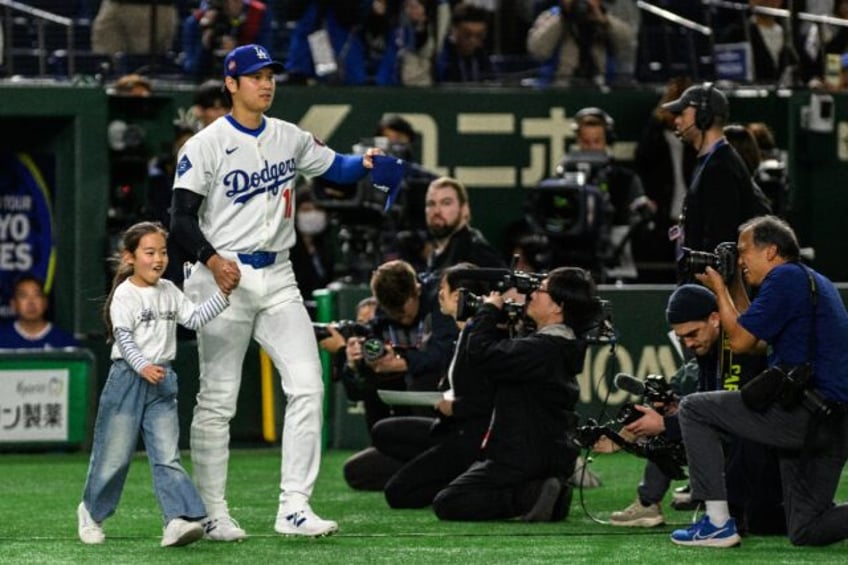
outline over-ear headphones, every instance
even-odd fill
[[[700,99],[696,107],[695,120],[695,125],[699,130],[704,131],[710,128],[713,124],[715,120],[715,113],[711,103],[714,86],[712,82],[705,82],[700,90]]]
[[[611,145],[616,141],[615,130],[615,121],[610,115],[600,108],[596,107],[587,107],[578,111],[573,117],[573,128],[576,133],[582,125],[586,125],[586,121],[593,124],[597,122],[603,125],[605,129],[605,136],[607,145]]]

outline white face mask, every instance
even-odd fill
[[[327,217],[325,212],[321,210],[307,210],[296,213],[296,226],[298,231],[305,235],[316,235],[321,233],[327,228]]]

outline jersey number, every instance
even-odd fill
[[[283,199],[284,197],[285,203],[284,214],[284,218],[289,219],[292,217],[293,200],[292,196],[293,192],[291,188],[285,188],[282,194]]]

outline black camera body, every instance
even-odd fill
[[[738,259],[738,250],[735,242],[722,242],[717,245],[713,253],[696,251],[686,247],[682,248],[682,255],[677,262],[678,270],[681,280],[686,281],[693,281],[695,274],[703,273],[709,265],[721,274],[722,278],[727,282],[731,281],[735,275]]]
[[[641,441],[632,442],[625,439],[610,426],[614,424],[622,426],[627,425],[641,418],[644,414],[635,408],[634,403],[625,403],[611,423],[607,425],[600,425],[595,421],[590,419],[587,424],[577,429],[576,443],[582,447],[588,448],[595,444],[601,437],[607,437],[626,451],[654,462],[662,470],[665,475],[674,480],[685,479],[686,454],[682,441],[672,441],[661,434]],[[627,379],[619,383],[619,376],[616,377],[616,386],[623,390],[642,396],[642,402],[651,406],[661,414],[665,414],[669,406],[679,400],[668,382],[662,375],[648,375],[644,381],[639,381],[628,375]]]
[[[349,320],[342,320],[328,323],[313,323],[312,326],[317,341],[321,341],[331,336],[328,326],[331,326],[335,329],[347,340],[354,336],[367,338],[373,336],[373,331],[368,325]]]
[[[662,415],[666,413],[668,406],[676,402],[679,399],[672,389],[670,383],[661,375],[657,375],[651,374],[646,377],[642,384],[644,388],[642,395],[642,399],[643,403],[649,405]],[[620,409],[615,419],[615,421],[622,425],[627,425],[641,418],[644,414],[635,408],[634,403],[625,403]],[[624,387],[619,387],[625,390],[632,391]]]
[[[483,297],[477,295],[464,288],[460,288],[458,298],[456,318],[459,321],[465,321],[474,316],[479,310],[483,303]],[[510,300],[506,300],[503,306],[503,310],[509,319],[513,319],[524,315],[524,305]]]

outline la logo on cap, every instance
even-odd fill
[[[257,58],[260,59],[268,60],[271,58],[270,57],[264,48],[260,46],[256,45],[255,44],[254,48]]]

